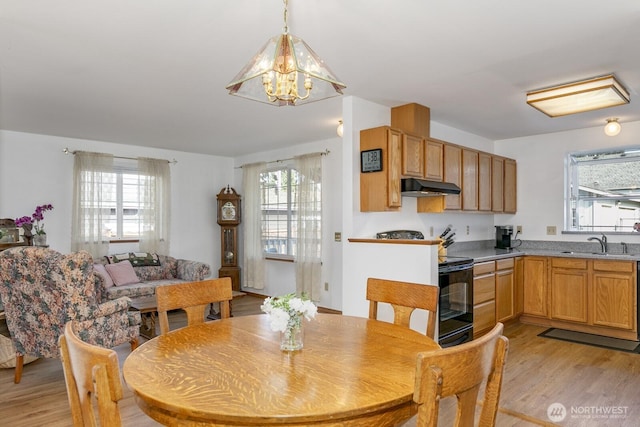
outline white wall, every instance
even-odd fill
[[[220,266],[220,228],[216,222],[216,194],[229,183],[233,184],[233,173],[232,162],[227,158],[103,142],[6,131],[0,131],[0,218],[14,218],[32,214],[37,205],[51,203],[55,209],[45,213],[44,223],[50,247],[64,253],[70,251],[73,155],[63,155],[63,149],[100,152],[129,157],[144,156],[171,160],[176,159],[179,163],[171,165],[172,193],[171,256],[201,261],[211,264],[213,276],[217,277],[217,270]],[[111,245],[110,253],[129,250],[130,246]]]
[[[604,126],[499,141],[495,141],[495,153],[516,159],[517,163],[517,179],[518,209],[515,215],[495,215],[496,224],[500,223],[523,226],[523,232],[520,237],[527,240],[585,241],[588,236],[576,234],[561,234],[564,222],[565,159],[568,153],[577,151],[598,150],[608,147],[640,146],[640,122],[622,123],[622,131],[618,136],[612,137],[606,136],[603,131]],[[609,235],[609,242],[640,243],[640,235]],[[556,226],[558,235],[546,235],[546,226]]]
[[[239,166],[259,161],[274,162],[278,160],[289,159],[293,156],[329,150],[329,155],[322,156],[323,176],[322,184],[323,214],[322,284],[327,283],[328,290],[322,289],[319,305],[326,308],[341,310],[342,298],[342,279],[341,274],[342,266],[342,247],[340,242],[334,242],[334,233],[341,232],[341,204],[343,191],[342,166],[342,139],[336,136],[330,139],[288,147],[286,149],[272,150],[234,158],[235,166],[234,180],[238,193],[242,196],[242,170]],[[266,281],[264,289],[259,290],[251,288],[243,289],[254,293],[273,296],[280,295],[295,291],[295,263],[273,260],[267,260]],[[241,240],[243,228],[242,223],[239,228]]]

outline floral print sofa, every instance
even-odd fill
[[[129,342],[134,349],[137,345],[141,320],[139,312],[129,310],[130,301],[127,297],[108,301],[99,276],[95,273],[93,257],[88,253],[83,251],[65,254],[43,247],[22,246],[8,249],[0,253],[0,297],[5,309],[7,325],[15,348],[16,362],[15,383],[20,382],[24,356],[59,358],[58,340],[67,321],[76,320],[81,340],[95,345],[110,348]]]
[[[133,270],[139,282],[135,283],[116,286],[111,286],[108,282],[108,278],[102,277],[102,283],[105,289],[107,299],[116,299],[123,296],[131,298],[135,298],[154,295],[156,286],[172,284],[183,282],[203,280],[211,274],[209,265],[202,262],[180,259],[165,255],[157,255],[153,254],[159,262],[159,265],[147,266],[134,266]],[[106,265],[110,263],[116,255],[100,258],[101,265]]]

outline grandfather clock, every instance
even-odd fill
[[[238,267],[238,242],[237,227],[241,220],[241,196],[236,193],[235,189],[231,188],[227,184],[227,187],[223,188],[217,196],[217,221],[221,228],[221,267],[219,270],[219,277],[230,277],[232,281],[232,287],[234,291],[240,291],[240,267]]]

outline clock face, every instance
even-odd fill
[[[222,206],[221,211],[221,216],[222,220],[229,221],[235,220],[236,218],[236,208],[234,204],[232,202],[228,201]]]

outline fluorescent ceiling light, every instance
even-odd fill
[[[550,117],[554,117],[590,111],[630,103],[630,95],[622,85],[617,81],[612,74],[580,81],[561,85],[544,89],[527,92],[527,103]]]

